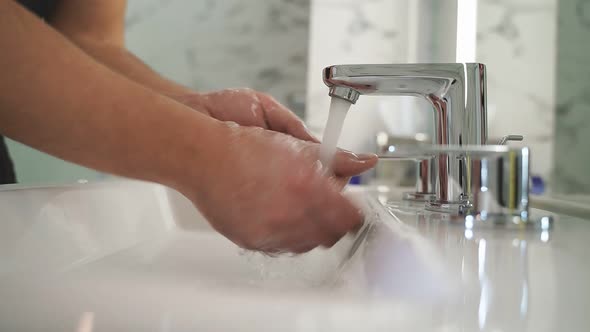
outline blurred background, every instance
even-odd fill
[[[558,193],[590,193],[590,73],[590,0],[228,0],[128,0],[126,39],[128,48],[160,73],[198,91],[208,91],[232,87],[249,87],[270,93],[300,116],[317,135],[321,136],[328,112],[329,98],[321,77],[322,68],[332,64],[433,62],[481,62],[487,65],[488,81],[489,136],[491,141],[507,134],[523,134],[525,142],[510,144],[531,146],[533,173],[545,181],[551,191]],[[432,113],[425,102],[411,98],[372,98],[361,98],[348,114],[340,146],[356,151],[375,151],[375,136],[380,132],[404,139],[412,139],[431,132]],[[82,179],[92,181],[104,179],[110,176],[64,162],[11,141],[9,145],[16,167],[19,182],[27,184],[70,183]]]

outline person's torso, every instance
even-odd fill
[[[41,18],[46,20],[49,19],[53,12],[57,3],[60,0],[17,0],[17,2]]]

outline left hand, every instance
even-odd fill
[[[244,126],[254,126],[279,132],[290,135],[299,139],[318,143],[320,141],[310,133],[302,121],[292,112],[269,95],[249,89],[246,88],[242,89],[227,89],[215,92],[203,94],[196,93],[173,98],[178,101],[194,109],[208,113],[211,116],[221,121],[232,121]]]

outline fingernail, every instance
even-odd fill
[[[377,158],[377,155],[373,154],[356,154],[357,159],[361,161],[366,161],[371,160]]]

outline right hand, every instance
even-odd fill
[[[319,141],[310,133],[301,119],[271,96],[267,94],[246,88],[239,89],[227,89],[203,94],[193,93],[182,95],[170,96],[174,99],[194,109],[207,114],[220,121],[231,121],[243,126],[255,126],[287,134],[303,140],[319,143]]]
[[[242,248],[270,253],[290,252],[304,253],[318,246],[332,247],[346,233],[359,227],[363,220],[361,213],[341,192],[348,177],[361,173],[373,167],[377,161],[376,155],[357,156],[351,152],[338,151],[333,163],[334,177],[324,176],[319,161],[319,143],[300,140],[289,135],[254,127],[243,127],[236,124],[226,124],[227,140],[211,162],[203,166],[193,178],[200,179],[198,183],[187,184],[182,192],[195,204],[215,229]],[[193,188],[201,188],[197,192]]]

